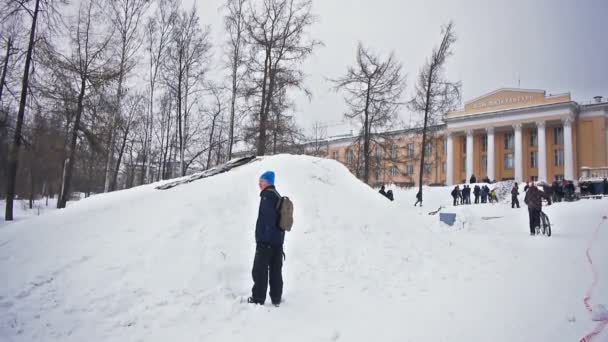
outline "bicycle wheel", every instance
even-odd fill
[[[543,212],[541,212],[541,218],[543,229],[543,234],[550,238],[551,235],[551,226],[550,221],[547,215]]]

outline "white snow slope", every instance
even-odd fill
[[[601,224],[591,254],[600,277],[591,299],[592,304],[608,304],[608,223],[601,217],[608,214],[608,199],[555,204],[545,210],[554,222],[554,237],[529,237],[526,209],[513,209],[502,203],[443,209],[459,214],[455,227],[445,226],[427,212],[450,202],[449,188],[433,188],[426,191],[424,208],[412,208],[415,191],[400,191],[392,204],[352,176],[345,167],[335,161],[286,155],[263,159],[232,171],[165,191],[155,190],[153,185],[94,197],[75,203],[68,208],[0,227],[0,341],[430,341],[578,341],[596,326],[583,305],[583,298],[593,278],[585,253],[594,230]],[[258,178],[264,170],[276,170],[278,191],[295,201],[295,229],[286,237],[284,275],[284,303],[279,307],[250,305],[240,302],[250,294],[251,283],[250,271],[254,253],[254,229],[259,201]],[[608,340],[606,330],[593,341]]]

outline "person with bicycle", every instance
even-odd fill
[[[529,216],[530,235],[533,236],[540,230],[540,216],[542,209],[542,202],[543,198],[547,200],[549,205],[551,205],[551,197],[547,194],[539,189],[533,182],[526,193],[524,200],[525,204],[528,206]]]

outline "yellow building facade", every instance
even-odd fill
[[[425,164],[422,171],[424,184],[453,184],[465,182],[473,175],[478,179],[526,181],[530,180],[549,181],[565,179],[576,180],[587,170],[599,170],[600,177],[608,172],[608,100],[597,97],[589,103],[578,103],[571,100],[570,94],[548,95],[542,90],[503,88],[466,102],[464,108],[447,114],[444,125],[434,127],[431,138],[425,149]],[[392,184],[411,186],[416,185],[420,171],[420,158],[422,151],[420,130],[413,129],[390,132],[372,143],[370,161],[369,183],[373,185]],[[362,154],[356,137],[344,137],[328,140],[322,149],[323,155],[341,161],[355,174],[362,176]]]

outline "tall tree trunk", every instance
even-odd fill
[[[116,191],[118,173],[119,173],[123,155],[124,155],[124,151],[125,149],[126,143],[130,129],[130,122],[128,122],[124,133],[121,145],[118,156],[118,158],[115,169],[113,173],[113,176],[111,184],[111,191]]]
[[[370,144],[370,140],[369,117],[369,109],[371,93],[371,78],[368,82],[367,86],[366,99],[366,103],[364,113],[364,152],[363,150],[364,158],[364,171],[363,178],[365,183],[369,183],[369,162],[368,160]]]
[[[257,148],[257,155],[261,156],[265,155],[266,151],[266,123],[267,119],[266,112],[266,86],[268,81],[268,77],[270,72],[271,62],[270,57],[271,52],[268,48],[266,51],[262,87],[261,104],[259,122],[259,126]]]
[[[184,176],[183,163],[183,135],[182,137],[183,131],[183,121],[181,109],[182,109],[182,83],[183,73],[180,66],[180,73],[178,76],[178,80],[177,103],[177,127],[179,143],[180,165],[180,175]],[[180,64],[181,62],[181,56],[180,58]]]
[[[6,55],[5,56],[2,70],[2,74],[0,78],[0,105],[1,103],[2,97],[8,66],[10,55],[10,51],[12,48],[13,41],[12,37],[9,37],[7,43]]]
[[[67,162],[65,173],[65,177],[63,189],[57,205],[58,208],[65,208],[71,192],[71,182],[73,170],[75,162],[76,146],[81,117],[83,110],[83,101],[86,89],[86,71],[84,71],[85,74],[81,76],[81,87],[78,99],[78,104],[69,150],[69,155]]]
[[[20,101],[15,130],[13,144],[9,154],[8,176],[7,183],[5,215],[5,220],[8,221],[13,220],[13,203],[15,194],[16,180],[16,175],[18,167],[18,156],[22,141],[21,132],[24,119],[25,110],[29,81],[29,72],[35,41],[35,33],[40,3],[40,0],[36,0],[31,27],[27,53],[25,63]]]
[[[431,64],[429,68],[429,73],[427,81],[426,95],[425,112],[423,128],[422,146],[421,157],[421,161],[419,171],[419,186],[420,200],[422,204],[422,195],[423,177],[425,157],[425,148],[427,132],[429,109],[430,96],[432,83],[432,79],[434,70],[434,66]]]
[[[116,101],[117,101],[115,110],[110,117],[110,125],[109,146],[106,167],[106,171],[104,188],[104,192],[110,191],[111,187],[111,180],[117,176],[112,174],[112,162],[114,155],[115,133],[115,129],[116,117],[121,115],[122,106],[123,88],[124,75],[125,71],[126,49],[124,42],[126,38],[123,35],[123,44],[121,50],[121,56],[119,68],[117,95]]]
[[[216,120],[217,116],[214,116],[212,123],[209,141],[208,155],[207,158],[206,169],[208,169],[210,168],[211,158],[212,153],[213,139],[215,131]]]

